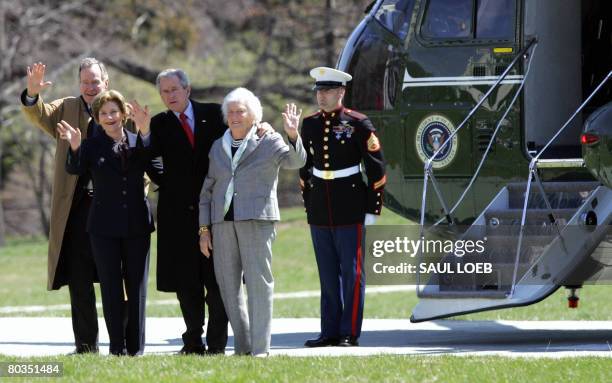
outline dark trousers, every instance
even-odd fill
[[[202,338],[205,315],[205,302],[208,306],[209,318],[206,331],[206,341],[209,350],[225,350],[228,337],[228,320],[216,280],[212,258],[207,258],[200,254],[200,273],[202,281],[179,281],[179,287],[176,291],[187,330],[182,336],[183,342],[186,347],[199,347],[203,345]]]
[[[71,211],[63,239],[62,257],[67,257],[64,261],[67,269],[71,308],[72,323],[77,351],[96,351],[98,346],[98,324],[94,284],[96,273],[95,263],[92,254],[89,236],[85,231],[87,218],[91,197],[85,196],[78,201]]]
[[[144,350],[145,328],[145,312],[149,258],[150,234],[141,237],[129,238],[109,238],[91,235],[92,247],[100,281],[103,305],[104,316],[110,339],[110,352],[114,354],[121,354],[125,348],[130,355],[142,354]],[[124,328],[124,319],[125,315],[124,294],[127,295],[127,323]]]
[[[365,286],[364,254],[365,234],[363,225],[356,224],[347,226],[331,227],[322,227],[311,225],[311,233],[319,274],[321,289],[321,336],[335,338],[342,336],[360,337],[363,317]]]

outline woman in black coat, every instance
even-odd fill
[[[93,253],[100,280],[104,315],[110,339],[110,353],[116,355],[142,355],[144,344],[146,286],[148,271],[148,254],[150,243],[150,234],[155,229],[144,189],[144,173],[150,159],[144,144],[148,145],[150,116],[147,108],[143,109],[135,102],[133,115],[139,134],[130,133],[124,128],[128,115],[128,106],[120,92],[111,90],[100,93],[93,102],[92,111],[95,120],[102,128],[105,133],[81,142],[80,131],[73,128],[63,120],[58,125],[60,136],[70,142],[71,149],[68,155],[66,168],[69,173],[80,175],[90,171],[94,186],[94,195],[87,222],[87,230],[90,235]],[[124,295],[128,297],[127,312],[127,326],[124,331]]]

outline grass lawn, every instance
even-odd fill
[[[602,382],[609,381],[610,360],[606,358],[552,359],[515,359],[495,357],[411,356],[331,357],[296,358],[283,356],[269,358],[264,360],[250,357],[188,357],[152,355],[136,358],[89,356],[76,357],[26,358],[3,358],[6,362],[64,362],[64,378],[49,379],[44,381],[105,382],[224,382],[509,382]],[[12,381],[21,381],[13,377]]]
[[[22,238],[9,240],[9,245],[0,250],[0,306],[41,305],[53,305],[69,303],[67,287],[51,292],[46,292],[46,242],[41,238]],[[318,275],[308,228],[302,208],[292,208],[281,211],[283,220],[277,229],[278,233],[273,250],[273,269],[275,280],[275,292],[290,292],[319,289]],[[496,319],[519,320],[612,320],[612,312],[606,304],[612,294],[612,286],[585,286],[580,292],[581,300],[579,310],[567,310],[566,291],[562,289],[540,303],[531,306],[487,312],[458,317],[456,319],[470,319],[491,320]],[[415,292],[400,292],[366,296],[365,318],[409,318],[412,307],[417,303]],[[285,299],[275,301],[275,317],[315,317],[319,315],[318,297],[317,298]],[[156,263],[155,235],[154,234],[151,255],[148,296],[148,301],[175,299],[175,294],[157,292],[155,283]],[[160,305],[150,304],[146,311],[149,316],[180,316],[179,305]],[[389,225],[408,224],[408,221],[384,209],[384,213],[377,223]],[[50,316],[49,312],[7,314],[15,316]],[[55,310],[50,314],[57,316],[70,316],[69,310]]]

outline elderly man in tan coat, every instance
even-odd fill
[[[56,290],[65,285],[69,285],[73,329],[75,337],[76,353],[98,352],[98,327],[95,294],[93,284],[96,278],[96,272],[88,235],[85,231],[85,224],[93,192],[89,175],[77,176],[68,174],[65,169],[66,160],[69,144],[60,138],[57,131],[57,124],[63,120],[72,126],[81,130],[83,139],[96,134],[99,128],[92,119],[90,106],[94,98],[102,91],[108,89],[108,74],[103,64],[94,58],[85,58],[80,63],[78,73],[80,96],[61,98],[45,104],[39,92],[52,85],[50,81],[45,81],[45,65],[37,62],[27,69],[27,88],[21,95],[22,110],[27,118],[37,127],[56,140],[56,146],[48,253],[48,290]]]

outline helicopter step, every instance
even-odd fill
[[[452,265],[446,266],[446,270],[437,275],[438,291],[425,291],[419,296],[424,297],[460,297],[481,298],[486,297],[498,299],[504,298],[511,292],[518,246],[517,239],[520,233],[521,211],[511,210],[490,210],[491,217],[489,222],[496,222],[484,228],[484,252],[475,254],[466,254],[458,257],[454,254],[446,254],[439,264]],[[550,222],[548,213],[538,210],[527,215],[529,225],[524,227],[519,260],[516,266],[518,276],[526,273],[534,261],[555,238],[555,230]],[[486,273],[455,273],[454,270],[465,270],[476,264],[488,264],[492,266]],[[570,219],[575,210],[563,209],[566,220]],[[464,239],[479,240],[475,237],[462,237]],[[554,216],[560,216],[559,211],[554,211]]]
[[[564,208],[577,209],[584,201],[584,196],[601,184],[598,182],[591,181],[587,182],[543,182],[542,187],[550,202],[552,208],[560,209]],[[525,191],[527,186],[524,181],[519,183],[508,183],[507,188],[509,194],[508,199],[508,204],[500,208],[515,209],[523,209]],[[528,209],[536,208],[545,209],[546,205],[536,185],[531,186]]]
[[[556,168],[554,169],[563,168],[580,168],[585,167],[585,163],[584,159],[580,158],[566,158],[562,159],[541,159],[538,163],[538,168]]]
[[[522,209],[509,208],[511,209],[492,210],[485,213],[486,221],[491,223],[494,226],[504,226],[520,224],[522,215]],[[550,223],[550,218],[551,211],[544,209],[533,209],[526,212],[526,225],[545,225]],[[552,209],[555,220],[564,220],[569,221],[576,211],[576,208],[561,208],[559,209]]]
[[[437,272],[417,288],[419,302],[413,310],[411,321],[416,322],[493,309],[527,305],[545,298],[562,285],[583,281],[593,274],[590,269],[585,272],[584,264],[592,265],[590,256],[609,232],[609,225],[612,218],[612,190],[596,182],[543,182],[541,187],[534,182],[531,186],[523,224],[523,210],[527,187],[527,183],[512,183],[504,187],[460,238],[466,240],[485,239],[484,252],[466,254],[459,257],[455,254],[445,254],[439,263],[452,263],[451,270],[462,270],[469,264],[486,263],[492,265],[489,273],[475,273]],[[574,282],[577,274],[583,279]]]

